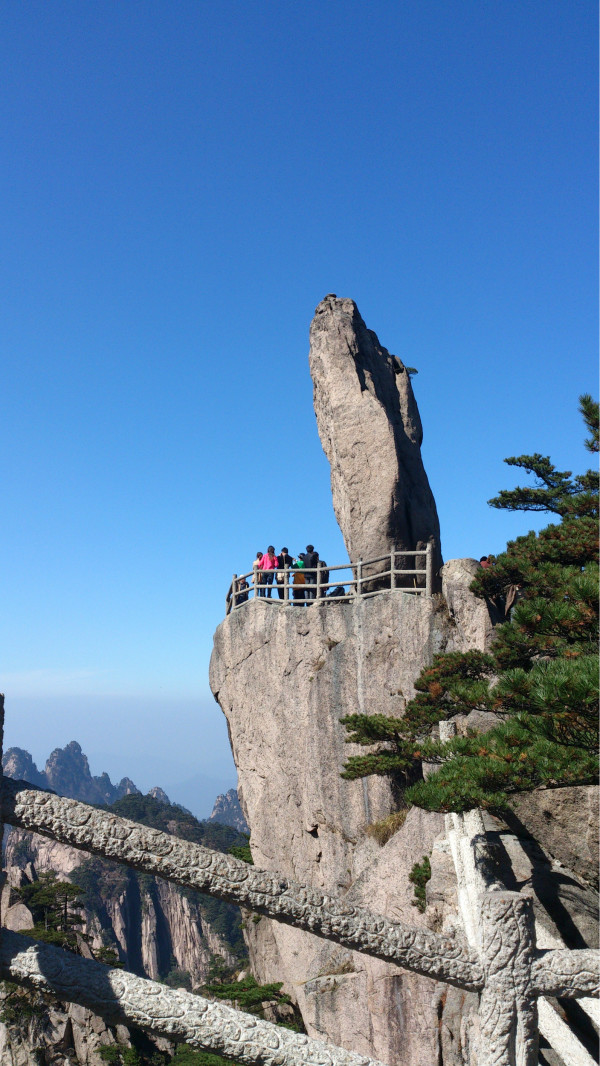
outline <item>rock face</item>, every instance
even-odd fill
[[[251,829],[251,846],[255,864],[358,901],[385,915],[400,918],[415,925],[430,921],[416,910],[409,872],[431,850],[444,825],[442,817],[411,811],[402,827],[382,849],[367,829],[394,811],[395,803],[389,783],[381,777],[349,782],[339,777],[346,757],[356,750],[345,742],[346,732],[338,718],[351,712],[401,714],[420,670],[437,651],[459,649],[459,631],[440,598],[426,599],[396,592],[384,592],[372,598],[346,604],[277,609],[259,599],[229,616],[217,629],[210,671],[210,685],[228,720],[233,753],[238,770],[240,800]],[[428,1066],[439,1059],[439,1017],[448,989],[394,967],[336,947],[309,935],[263,918],[246,922],[246,932],[254,973],[259,981],[282,981],[301,1009],[309,1035],[324,1038],[396,1066]],[[473,628],[480,624],[479,643],[484,646],[489,618],[474,615]]]
[[[321,442],[330,464],[333,505],[351,561],[373,559],[389,553],[393,547],[415,550],[424,547],[431,538],[434,544],[434,574],[438,573],[442,561],[437,510],[421,458],[422,426],[409,375],[402,361],[384,348],[373,331],[367,329],[353,300],[328,295],[317,307],[310,329],[310,369],[314,390],[314,405]]]
[[[216,631],[210,670],[211,688],[225,714],[238,773],[240,802],[251,829],[251,848],[255,864],[341,896],[385,916],[437,930],[459,928],[456,875],[442,816],[413,809],[384,846],[384,821],[397,804],[385,778],[345,781],[339,776],[346,758],[358,750],[347,744],[339,717],[353,712],[401,715],[416,678],[435,652],[487,648],[492,631],[488,609],[467,590],[476,564],[471,559],[448,562],[442,573],[450,602],[388,591],[360,601],[278,609],[260,599],[229,615]],[[396,1066],[472,1066],[476,997],[344,949],[284,925],[248,915],[245,932],[254,975],[261,982],[281,981],[300,1009],[309,1034]],[[584,946],[597,936],[596,897],[578,874],[556,862],[551,849],[529,843],[526,822],[545,814],[523,813],[523,843],[505,827],[497,829],[507,856],[508,879],[533,887],[556,933],[568,909],[574,934],[570,946]],[[432,876],[427,889],[428,908],[422,915],[415,906],[410,872],[426,856],[430,857]],[[588,796],[578,818],[574,798],[563,829],[573,840],[591,827],[591,802]]]
[[[3,755],[2,764],[3,773],[7,776],[19,780],[25,780],[35,785],[42,787],[47,787],[45,775],[39,771],[32,758],[31,754],[23,749],[14,747],[7,750]]]

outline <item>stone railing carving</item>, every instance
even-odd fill
[[[170,989],[165,986],[46,945],[35,942],[20,934],[4,930],[0,944],[0,974],[7,979],[91,1008],[110,1022],[133,1026],[219,1054],[249,1066],[296,1066],[382,1066],[374,1060],[309,1038],[229,1007],[183,991]]]
[[[483,988],[483,973],[478,955],[460,941],[394,922],[358,907],[349,906],[340,899],[255,867],[235,858],[97,809],[77,801],[63,798],[21,782],[3,779],[3,819],[10,825],[37,832],[71,846],[133,867],[196,890],[201,891],[362,952],[475,992]]]
[[[568,1066],[595,1066],[595,1062],[563,1015],[549,1004],[546,997],[569,998],[576,994],[582,1008],[597,1025],[599,1020],[598,1001],[585,997],[585,982],[589,982],[590,995],[594,981],[590,971],[586,978],[583,953],[564,949],[563,941],[551,935],[534,916],[533,929],[537,943],[551,950],[535,952],[531,966],[531,975],[538,994],[537,1025],[541,1034],[552,1048]],[[486,912],[480,902],[501,898],[502,887],[497,878],[495,852],[500,845],[491,842],[480,811],[474,810],[464,814],[446,815],[446,833],[453,857],[457,878],[459,907],[468,942],[472,948],[480,944],[484,955],[489,954],[489,947],[484,947],[483,940],[487,926],[482,920]],[[517,1034],[517,1045],[522,1041],[527,1045],[528,1035],[522,1027]],[[593,968],[596,952],[589,951],[590,963]],[[507,975],[500,972],[500,980],[504,981]],[[509,978],[516,983],[517,974]],[[506,922],[500,921],[499,926],[504,927]]]
[[[537,1062],[537,1000],[540,995],[579,997],[598,994],[598,952],[536,950],[532,900],[507,891],[490,891],[483,896],[480,921],[481,936],[478,951],[457,939],[396,923],[294,882],[201,847],[82,804],[6,779],[3,784],[3,817],[6,822],[237,903],[350,948],[394,962],[418,973],[481,993],[479,1066],[534,1066]],[[298,1066],[302,1063],[369,1063],[367,1059],[267,1025],[245,1015],[122,973],[4,932],[1,953],[1,976],[37,986],[130,1022],[258,1066]]]

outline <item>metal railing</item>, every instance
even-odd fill
[[[227,599],[227,613],[243,606],[254,599],[261,599],[280,606],[296,605],[309,606],[315,603],[338,603],[375,595],[391,590],[432,597],[433,545],[429,542],[424,549],[417,550],[393,549],[389,554],[368,560],[334,566],[323,564],[313,568],[291,568],[263,570],[256,567],[242,575],[234,573]],[[414,558],[414,567],[406,565]]]

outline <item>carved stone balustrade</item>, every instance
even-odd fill
[[[459,939],[394,922],[319,891],[222,854],[83,804],[5,778],[2,785],[2,814],[5,822],[245,907],[360,952],[468,990],[481,992],[479,1066],[537,1066],[538,1046],[537,1002],[538,996],[582,997],[598,994],[599,953],[591,950],[536,950],[531,899],[503,890],[485,892],[481,900],[481,945],[478,951]],[[0,949],[0,976],[50,992],[116,1019],[231,1057],[249,1066],[366,1066],[371,1060],[288,1031],[196,996],[163,986],[3,931]]]

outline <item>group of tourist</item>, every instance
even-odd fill
[[[291,579],[293,601],[310,602],[316,598],[317,571],[320,571],[321,585],[328,585],[329,575],[325,561],[321,560],[313,545],[308,544],[305,552],[299,553],[297,557],[291,557],[287,547],[282,547],[281,552],[276,556],[274,545],[269,545],[266,553],[258,552],[253,563],[253,581],[256,595],[271,598],[273,584],[275,584],[279,598],[283,600],[285,596],[285,570],[289,571],[288,587]]]
[[[299,605],[307,605],[317,598],[317,584],[323,589],[323,596],[327,595],[327,588],[329,581],[329,572],[326,562],[322,560],[312,544],[308,544],[305,551],[292,558],[287,547],[282,547],[280,553],[276,555],[274,545],[269,545],[265,553],[258,551],[252,567],[252,580],[255,596],[271,598],[274,584],[280,600],[286,599],[286,570],[287,572],[287,599],[291,588],[292,601]],[[245,577],[235,579],[235,607],[248,601],[251,589]],[[227,615],[232,611],[234,591],[232,582],[226,595]],[[344,587],[339,586],[329,594],[335,594],[337,598],[344,595]]]

